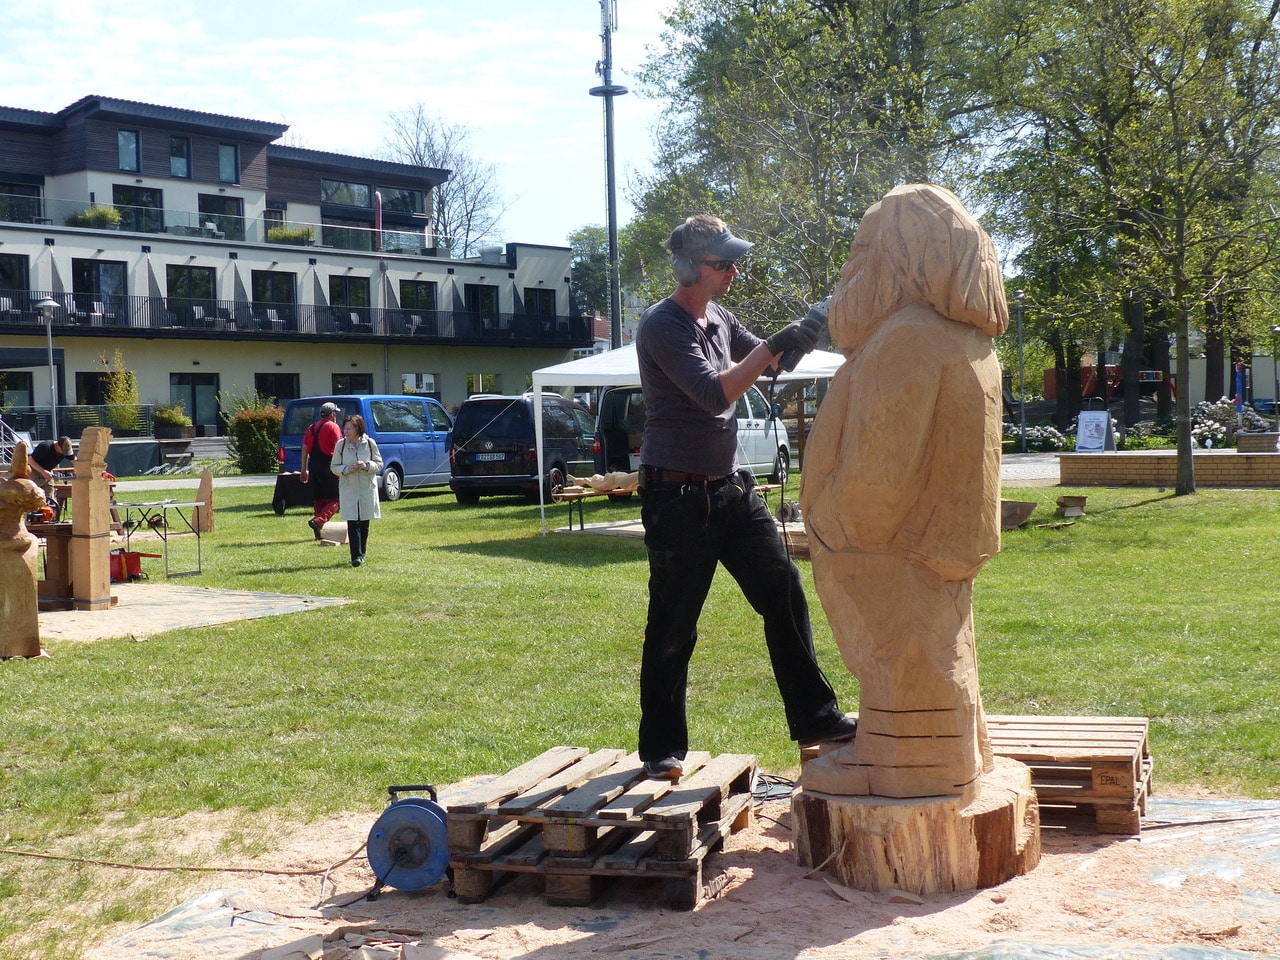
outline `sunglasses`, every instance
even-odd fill
[[[699,260],[698,263],[708,266],[717,272],[726,272],[736,265],[736,261],[724,259],[717,259],[715,260]]]

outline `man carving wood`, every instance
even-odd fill
[[[857,739],[806,764],[801,778],[804,788],[833,794],[901,797],[968,796],[993,763],[979,691],[972,619],[972,579],[1000,546],[1001,378],[992,340],[1007,328],[1008,314],[997,257],[991,240],[952,193],[929,184],[897,187],[866,212],[830,304],[830,336],[846,357],[816,418],[806,450],[801,498],[818,592],[845,662],[862,687]]]

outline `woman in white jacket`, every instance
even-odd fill
[[[370,520],[380,516],[376,478],[383,465],[383,460],[376,442],[365,434],[366,427],[362,415],[350,415],[343,422],[343,439],[336,444],[330,469],[338,476],[340,513],[346,519],[352,566],[360,566],[364,562],[368,539]]]

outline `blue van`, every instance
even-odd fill
[[[289,400],[285,406],[281,430],[281,472],[301,471],[302,440],[307,427],[318,419],[320,407],[328,401],[334,403],[342,410],[337,419],[339,426],[348,415],[359,414],[364,418],[367,434],[378,444],[385,465],[378,481],[383,500],[399,500],[404,491],[429,486],[442,486],[450,483],[449,443],[453,420],[441,403],[433,398],[408,395],[327,395]]]

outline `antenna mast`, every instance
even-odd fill
[[[602,59],[597,63],[596,71],[604,83],[589,89],[590,95],[604,99],[607,208],[609,247],[610,326],[611,348],[616,349],[621,346],[621,318],[620,285],[614,154],[613,98],[627,93],[627,87],[612,83],[612,53],[611,36],[617,25],[617,0],[600,0],[602,33]]]

